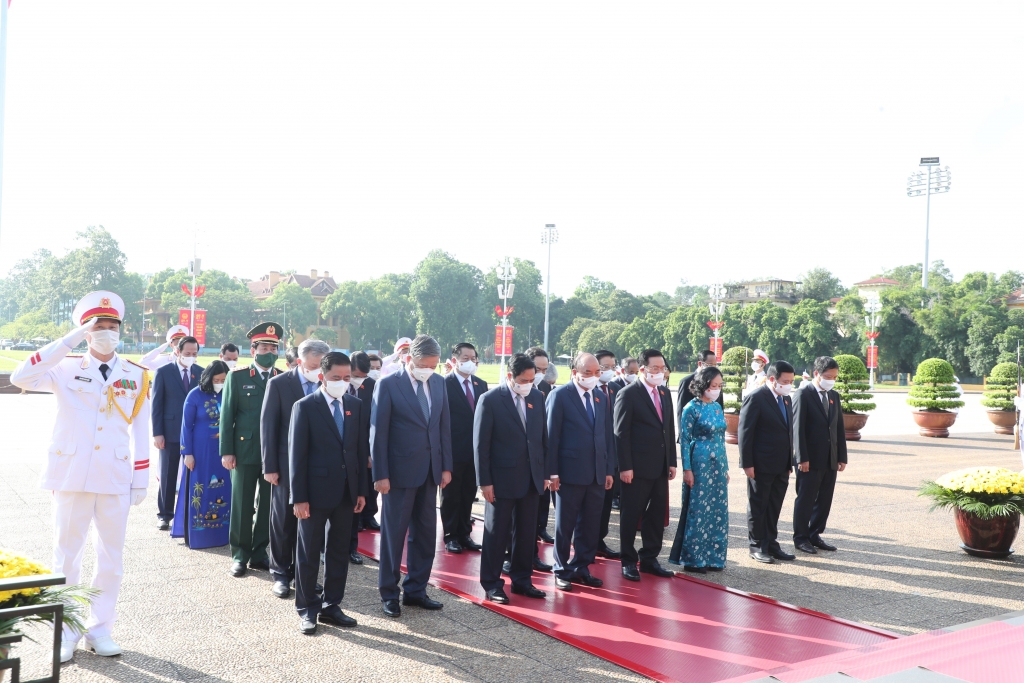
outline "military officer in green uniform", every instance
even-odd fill
[[[269,517],[271,502],[271,485],[263,478],[260,438],[260,423],[261,409],[268,380],[280,372],[275,368],[283,328],[276,323],[266,322],[258,325],[248,332],[254,363],[248,367],[237,369],[231,372],[224,386],[221,406],[219,447],[223,465],[231,474],[232,491],[229,530],[229,540],[233,561],[230,573],[237,578],[243,576],[249,568],[268,571]]]

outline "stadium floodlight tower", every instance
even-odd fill
[[[922,287],[927,289],[928,285],[929,261],[929,233],[930,211],[930,195],[949,192],[950,186],[950,173],[948,165],[943,169],[939,169],[939,157],[929,157],[920,159],[920,167],[926,167],[927,171],[922,170],[908,176],[907,195],[911,197],[926,196],[926,221],[925,250],[922,279]]]

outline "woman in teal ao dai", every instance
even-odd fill
[[[194,549],[222,546],[228,544],[231,492],[231,482],[228,471],[222,466],[219,451],[219,426],[221,393],[229,368],[223,361],[216,360],[204,369],[198,386],[190,391],[185,400],[180,439],[182,460],[176,509],[171,532],[171,537],[183,537],[187,546]]]
[[[697,372],[691,384],[691,392],[696,397],[684,407],[680,421],[680,441],[684,473],[682,509],[680,523],[685,530],[680,560],[686,570],[693,572],[720,571],[725,567],[728,543],[728,494],[729,470],[724,439],[726,424],[722,409],[717,401],[722,389],[722,375],[716,367],[704,367]]]

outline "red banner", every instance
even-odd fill
[[[513,332],[514,326],[504,326],[498,325],[495,329],[495,350],[494,352],[496,356],[505,356],[512,355]]]
[[[877,363],[878,357],[878,346],[867,346],[867,367],[870,369],[877,369],[878,365]]]
[[[192,332],[191,336],[196,338],[200,346],[206,346],[206,319],[207,311],[202,309],[196,309],[195,326],[190,325],[191,317],[191,313],[190,309],[184,308],[179,310],[179,324],[189,328]]]
[[[723,352],[723,339],[713,337],[709,339],[709,350],[715,351],[716,359],[716,363],[721,363]]]

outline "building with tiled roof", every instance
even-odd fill
[[[339,348],[348,348],[350,338],[347,331],[334,317],[323,318],[320,311],[320,306],[327,297],[337,289],[337,283],[327,270],[321,276],[317,270],[311,270],[309,275],[295,273],[283,275],[280,271],[271,271],[257,280],[246,282],[252,296],[259,302],[267,299],[272,295],[275,288],[281,284],[296,284],[308,290],[317,304],[318,323],[313,327],[329,327],[334,329],[338,334],[338,340]],[[310,327],[302,334],[296,334],[295,344],[300,343],[314,328]]]
[[[883,290],[889,287],[901,285],[899,281],[890,278],[880,277],[875,277],[854,284],[858,291],[858,295],[862,298],[866,298],[877,296]]]

